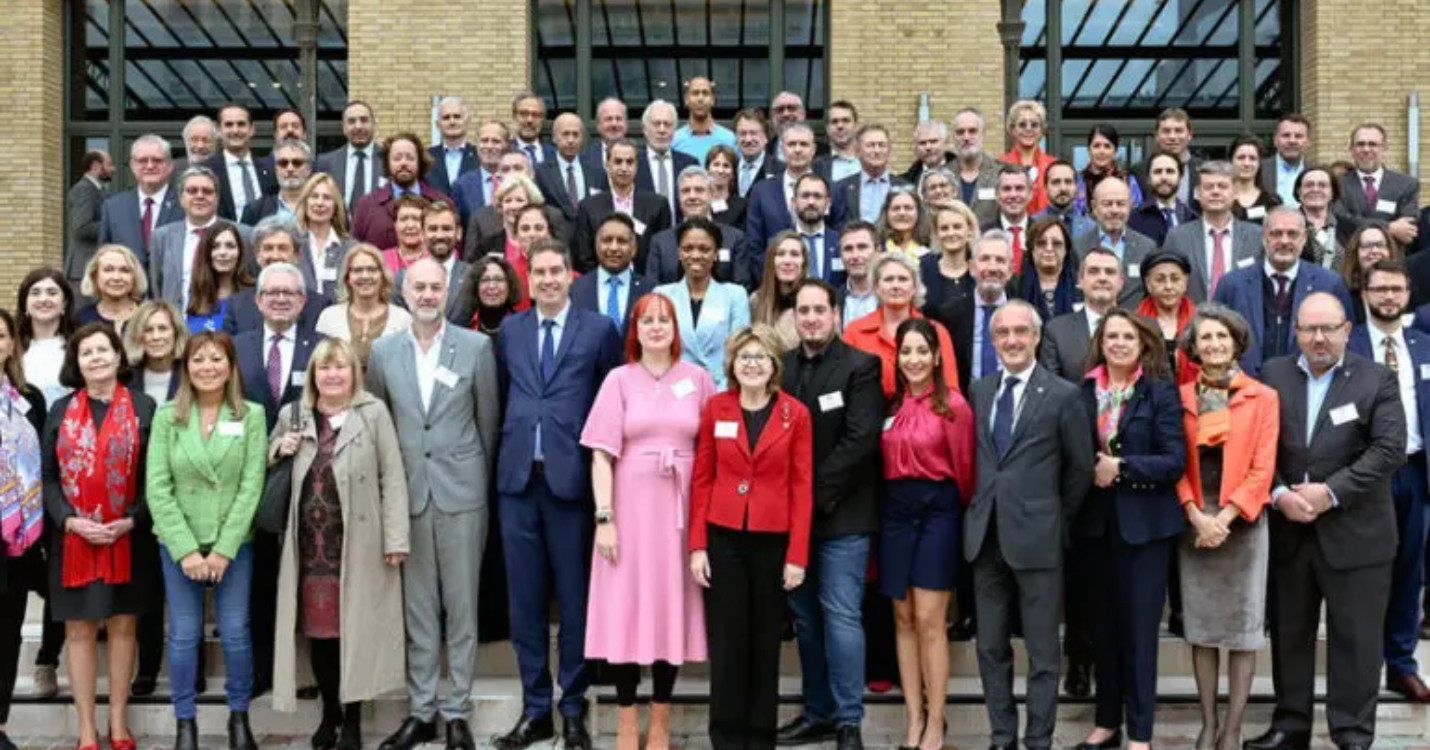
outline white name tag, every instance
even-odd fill
[[[339,269],[335,268],[321,267],[323,268],[319,268],[317,276],[320,281],[336,281]]]
[[[977,191],[977,200],[994,200],[996,194],[994,188],[979,188]]]
[[[835,391],[818,396],[818,402],[822,412],[826,413],[833,410],[843,408],[844,404],[841,392]]]
[[[1430,380],[1430,364],[1421,364],[1420,367],[1420,376],[1422,380]]]
[[[1375,209],[1377,213],[1383,213],[1392,215],[1396,213],[1397,207],[1396,203],[1393,201],[1385,199],[1377,200]]]
[[[1325,229],[1321,229],[1316,232],[1315,238],[1318,244],[1324,246],[1329,244],[1329,232]]]
[[[28,400],[22,398],[14,399],[14,408],[22,415],[28,414],[32,407]]]
[[[439,383],[449,388],[455,388],[458,381],[458,376],[452,371],[444,366],[439,366],[434,373],[434,379]]]
[[[637,219],[633,219],[633,223],[636,233],[643,236],[647,229],[647,225],[643,222]]]
[[[1255,257],[1247,257],[1249,258],[1244,258],[1236,262],[1237,268],[1245,268],[1251,266],[1255,261]]]
[[[333,430],[337,430],[341,428],[345,422],[346,412],[335,414],[328,417],[328,421],[329,425]]]
[[[688,378],[684,378],[672,387],[672,392],[677,398],[682,399],[695,392],[696,388],[692,381]]]
[[[728,205],[727,201],[721,200],[711,201],[711,210],[715,213],[720,213],[725,211],[728,209]]]
[[[731,250],[728,248],[720,248],[717,252],[717,257],[719,262],[731,262]]]
[[[734,439],[738,437],[738,423],[733,421],[716,421],[714,428],[714,436],[718,439]]]
[[[1127,267],[1127,274],[1129,278],[1140,278],[1140,265],[1135,265],[1129,264]]]
[[[1252,206],[1245,211],[1248,218],[1253,220],[1262,219],[1266,216],[1266,209],[1262,206]]]
[[[221,437],[244,437],[244,423],[235,421],[221,422],[218,426],[218,431]]]
[[[837,257],[830,260],[830,268],[834,271],[844,271],[845,269],[844,261],[840,258]]]
[[[296,371],[291,374],[290,381],[292,387],[302,388],[307,384],[305,383],[306,377],[306,373],[301,371]]]
[[[883,431],[889,431],[892,427],[894,423],[895,419],[894,417],[887,417],[883,423]]]
[[[1358,413],[1355,403],[1350,403],[1330,410],[1330,417],[1334,425],[1338,426],[1358,419]]]

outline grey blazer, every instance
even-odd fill
[[[151,235],[148,262],[149,285],[152,298],[168,300],[183,311],[187,290],[184,286],[183,269],[183,256],[185,233],[188,227],[187,221],[182,220],[156,228]],[[239,223],[238,230],[245,246],[252,246],[252,228]]]
[[[1125,282],[1118,299],[1118,305],[1126,309],[1133,309],[1142,301],[1146,293],[1144,284],[1140,276],[1140,264],[1143,259],[1157,250],[1157,243],[1145,235],[1131,229],[1124,229],[1124,256],[1122,260],[1124,268]],[[1074,248],[1079,265],[1087,253],[1099,245],[1100,230],[1095,227],[1074,240]]]
[[[86,176],[74,184],[68,192],[67,227],[67,245],[64,263],[65,276],[74,285],[77,292],[87,266],[97,249],[103,206],[106,196],[105,191]]]
[[[1419,184],[1412,176],[1385,168],[1382,176],[1377,195],[1377,204],[1383,201],[1389,201],[1395,204],[1395,210],[1391,212],[1380,210],[1375,206],[1369,205],[1359,173],[1353,170],[1342,176],[1340,183],[1341,199],[1333,207],[1337,214],[1352,219],[1376,218],[1387,221],[1403,217],[1414,219],[1419,209]]]
[[[1078,387],[1060,379],[1040,366],[1034,366],[1023,393],[1007,453],[999,457],[992,438],[992,408],[1001,390],[1003,373],[982,378],[972,384],[971,392],[976,422],[977,484],[973,499],[964,514],[964,555],[969,562],[976,560],[985,542],[996,507],[997,520],[995,531],[1002,557],[1013,570],[1045,570],[1061,568],[1072,521],[1093,479],[1094,456],[1090,430]]]
[[[1204,220],[1198,219],[1178,226],[1169,232],[1163,244],[1163,249],[1181,254],[1189,260],[1191,271],[1188,287],[1188,295],[1192,302],[1200,304],[1210,299],[1209,282],[1211,269],[1207,267],[1205,234],[1206,226]],[[1233,263],[1228,272],[1259,262],[1263,253],[1261,230],[1253,223],[1232,219],[1231,234]]]
[[[1038,354],[1039,364],[1053,374],[1079,386],[1085,375],[1084,366],[1091,338],[1086,310],[1080,307],[1075,311],[1054,317],[1044,324]]]
[[[367,374],[367,389],[388,405],[396,426],[407,475],[410,514],[420,515],[430,502],[446,514],[485,510],[501,417],[496,366],[491,339],[481,334],[453,325],[445,325],[440,349],[438,379],[434,384],[428,408],[423,409],[415,359],[415,340],[409,332],[381,337],[373,343]],[[450,378],[454,385],[445,385],[442,380]]]
[[[970,206],[979,222],[980,226],[997,221],[999,217],[999,209],[996,199],[996,192],[998,176],[1001,169],[1001,163],[994,154],[984,151],[982,155],[973,201]],[[947,164],[957,177],[959,170],[958,163]],[[980,194],[987,190],[994,191],[989,198],[981,198]],[[955,196],[959,197],[960,185],[955,184]]]

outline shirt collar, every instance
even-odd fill
[[[1394,340],[1398,350],[1403,351],[1406,349],[1404,339],[1404,329],[1403,325],[1398,325],[1394,333],[1390,334],[1386,334],[1373,324],[1367,322],[1366,326],[1372,346],[1372,350],[1380,350],[1384,345],[1383,341],[1387,338]]]
[[[455,147],[446,145],[444,141],[443,148],[445,154],[464,154],[466,149],[466,142]]]
[[[1298,356],[1297,363],[1298,368],[1304,372],[1311,380],[1320,380],[1332,376],[1344,365],[1345,359],[1344,353],[1332,368],[1331,368],[1323,375],[1318,378],[1312,373],[1309,367],[1308,361],[1304,353]]]
[[[538,329],[547,319],[554,320],[557,328],[564,329],[570,308],[570,300],[568,299],[560,312],[556,315],[550,318],[546,316],[537,308],[533,304],[533,310],[536,311],[538,322]]]
[[[264,340],[265,345],[271,345],[273,339],[277,332],[272,329],[266,320],[263,322]],[[287,330],[283,331],[282,335],[285,342],[293,342],[295,337],[293,333],[294,327],[290,326]]]
[[[196,225],[190,222],[187,218],[185,219],[186,231],[189,233],[199,230],[206,230],[214,225],[218,220],[218,216],[213,216],[207,223],[200,225]]]
[[[865,170],[861,170],[861,184],[867,184],[871,182],[879,181],[887,184],[889,181],[889,173],[887,169],[882,173],[878,175],[871,175]]]
[[[1300,263],[1299,257],[1291,268],[1285,271],[1278,271],[1273,267],[1268,259],[1263,261],[1263,269],[1267,278],[1272,278],[1279,273],[1287,277],[1291,283],[1295,282],[1299,271]]]
[[[240,157],[234,155],[226,150],[222,151],[222,152],[225,163],[227,167],[233,167],[241,160],[251,165],[252,161],[251,154]]]
[[[141,210],[146,199],[152,198],[156,204],[162,204],[167,192],[168,185],[166,184],[151,194],[146,194],[140,189],[136,187],[136,193]]]
[[[446,320],[440,320],[438,329],[432,338],[432,348],[428,351],[440,347],[446,331],[447,325]],[[413,329],[409,327],[407,330],[407,334],[414,343],[418,343],[417,336]]]
[[[819,223],[811,227],[806,228],[801,224],[797,224],[797,230],[803,237],[812,237],[816,236],[822,239],[826,232],[826,225],[822,218]]]
[[[991,303],[995,308],[1004,305],[1008,300],[1006,290],[1000,294],[999,298],[992,303],[985,302],[981,297],[977,296],[976,290],[974,297],[974,305],[981,310]]]
[[[620,279],[623,286],[630,287],[632,272],[632,267],[628,265],[623,271],[613,274],[603,267],[598,266],[597,272],[598,284],[598,288],[605,288],[613,277]],[[562,325],[562,321],[557,324]]]
[[[1118,246],[1124,246],[1126,239],[1126,232],[1124,231],[1114,243],[1106,232],[1099,228],[1099,241],[1104,247],[1114,248]]]
[[[1026,385],[1030,378],[1033,370],[1036,365],[1036,360],[1028,364],[1023,370],[1019,371],[1004,370],[1004,381],[1009,377],[1016,378],[1020,384]]]
[[[1282,172],[1291,173],[1299,172],[1305,164],[1304,155],[1301,161],[1294,164],[1287,162],[1278,152],[1275,157],[1278,170]]]
[[[1356,170],[1357,181],[1363,184],[1366,177],[1370,177],[1374,178],[1375,183],[1378,187],[1382,182],[1384,174],[1384,167],[1382,166],[1375,171],[1368,173]]]
[[[349,151],[349,156],[356,153],[360,152],[371,159],[374,144],[370,143],[368,145],[360,148],[353,146],[349,143],[348,147]]]

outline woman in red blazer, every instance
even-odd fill
[[[711,678],[709,734],[714,749],[775,747],[780,638],[788,592],[803,583],[808,556],[812,508],[813,447],[810,415],[801,402],[779,390],[782,369],[778,336],[768,326],[758,325],[738,331],[725,345],[725,375],[732,389],[711,398],[702,414],[692,484],[689,543],[691,574],[705,590]]]

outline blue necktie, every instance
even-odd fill
[[[619,290],[622,284],[621,277],[614,276],[609,279],[608,284],[609,290],[606,305],[606,311],[607,315],[616,325],[618,332],[622,330],[623,317],[620,306],[619,299]]]
[[[535,145],[527,144],[524,149],[529,158],[530,164],[534,167],[538,162]]]
[[[549,382],[554,370],[554,329],[556,322],[552,319],[542,320],[543,336],[540,355],[540,367],[543,380]]]
[[[980,366],[980,375],[985,376],[996,373],[998,369],[998,362],[991,334],[991,320],[997,305],[982,305],[984,311],[981,329]]]
[[[1177,227],[1176,213],[1174,209],[1168,208],[1163,208],[1161,211],[1168,229]]]
[[[999,457],[1003,457],[1011,446],[1011,435],[1015,408],[1014,393],[1014,386],[1019,382],[1017,377],[1010,376],[1004,379],[1004,388],[996,406],[996,414],[994,420],[992,438]]]

